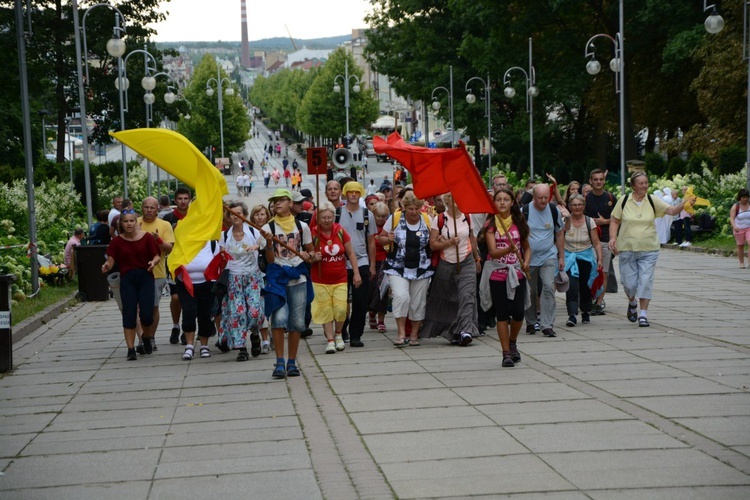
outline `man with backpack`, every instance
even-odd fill
[[[606,173],[598,168],[591,171],[589,182],[593,190],[585,196],[585,203],[584,214],[593,219],[599,230],[599,238],[601,243],[602,261],[603,286],[600,294],[597,298],[592,311],[592,315],[604,315],[605,304],[604,297],[606,291],[612,258],[612,254],[608,246],[610,218],[615,204],[615,197],[604,189]]]
[[[336,210],[336,222],[341,225],[351,238],[350,242],[356,257],[362,284],[358,287],[353,286],[354,273],[351,267],[351,263],[347,263],[348,271],[348,284],[351,301],[350,315],[344,328],[348,330],[351,347],[364,347],[361,339],[364,329],[368,307],[368,281],[375,278],[376,264],[375,245],[376,225],[374,215],[366,208],[361,208],[360,199],[366,190],[359,182],[351,181],[344,185],[343,190],[346,200],[346,204]]]
[[[531,304],[525,312],[525,317],[527,325],[526,334],[533,334],[540,330],[545,337],[556,337],[553,325],[556,311],[555,290],[554,282],[556,274],[564,269],[564,230],[560,210],[554,205],[550,203],[550,188],[548,184],[536,184],[532,190],[533,198],[532,202],[524,206],[522,211],[527,220],[530,231],[529,241],[531,249],[530,274],[530,294]],[[537,322],[537,302],[538,298],[537,285],[540,279],[542,287],[541,296],[540,318]]]

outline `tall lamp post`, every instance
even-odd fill
[[[360,81],[358,75],[349,75],[348,68],[348,57],[345,61],[345,70],[344,75],[337,75],[334,79],[334,85],[333,90],[338,94],[341,90],[341,86],[336,82],[340,79],[342,79],[344,84],[344,104],[346,116],[346,143],[348,147],[350,133],[349,122],[350,94],[350,79],[354,79],[355,82],[351,89],[357,94],[360,90]]]
[[[120,38],[120,34],[125,32],[124,28],[120,28],[120,19],[125,25],[125,18],[117,8],[108,4],[96,4],[86,10],[83,17],[83,40],[85,51],[81,47],[81,30],[79,22],[78,0],[72,0],[73,19],[74,29],[79,100],[79,111],[82,128],[82,139],[84,170],[84,179],[88,226],[93,223],[92,210],[90,169],[86,106],[86,95],[83,74],[85,62],[86,80],[88,82],[88,65],[86,41],[85,20],[88,13],[96,7],[105,6],[113,9],[116,13],[115,36],[107,42],[107,49],[110,54],[118,57],[118,74],[120,65],[120,57],[125,51],[125,42]]]
[[[215,91],[211,86],[212,82],[216,84],[218,92],[218,106],[220,126],[221,157],[225,159],[224,152],[223,116],[223,97],[224,93],[228,96],[234,95],[234,90],[231,86],[231,83],[229,79],[221,77],[221,68],[217,61],[217,78],[210,78],[206,83],[206,93],[209,97],[213,96]],[[225,93],[222,90],[222,85],[226,82],[227,86]]]
[[[148,128],[153,119],[153,104],[156,98],[153,93],[149,91],[144,96],[144,101],[146,105],[146,128]],[[164,99],[167,104],[171,104],[174,103],[177,97],[172,90],[173,87],[168,85],[167,91],[164,95]],[[147,188],[148,196],[151,196],[152,192],[151,163],[147,158],[147,172],[148,184]],[[168,73],[162,72],[158,72],[150,76],[155,79],[159,76],[165,76],[170,80],[173,85],[176,85],[173,78]],[[157,170],[156,170],[158,190],[160,195],[160,169],[157,165]]]
[[[529,38],[529,62],[528,71],[518,66],[509,68],[505,73],[503,79],[504,91],[504,95],[509,99],[513,98],[516,93],[515,89],[511,86],[510,73],[515,70],[520,71],[525,76],[526,100],[526,109],[529,119],[530,153],[530,178],[533,179],[535,172],[534,164],[533,119],[533,98],[537,97],[539,93],[538,87],[536,87],[536,80],[535,69],[533,65],[532,51],[533,47],[531,38]]]
[[[625,194],[625,175],[626,171],[625,156],[625,104],[624,100],[625,72],[624,47],[623,37],[624,27],[623,0],[619,0],[619,32],[613,37],[607,34],[597,34],[590,38],[586,44],[584,57],[591,58],[586,65],[586,71],[591,75],[595,75],[599,73],[601,69],[601,64],[595,59],[595,48],[592,42],[598,38],[607,38],[613,43],[614,49],[614,57],[609,64],[611,70],[616,73],[615,86],[615,93],[619,95],[619,103],[620,153],[620,172],[621,180],[620,187],[621,195]]]
[[[476,96],[472,93],[472,89],[468,86],[473,80],[477,80],[482,83],[484,90],[485,98],[485,116],[487,119],[487,126],[488,132],[487,136],[488,144],[488,167],[489,179],[490,185],[492,180],[492,149],[491,108],[490,99],[491,95],[490,90],[490,77],[488,72],[486,80],[476,76],[471,78],[466,82],[465,89],[467,93],[466,98],[467,103],[472,104],[476,101]]]
[[[441,86],[434,88],[431,95],[433,109],[437,112],[440,109],[441,105],[435,96],[435,93],[440,90],[444,91],[448,94],[449,100],[449,116],[451,127],[451,148],[455,147],[455,137],[454,114],[453,87],[453,79],[452,64],[449,68],[449,88]],[[425,141],[429,141],[429,137],[426,137]]]
[[[748,65],[747,97],[746,148],[747,188],[750,189],[750,56],[749,41],[750,35],[750,16],[749,14],[750,2],[746,1],[743,4],[743,61],[747,61]],[[715,5],[707,5],[708,1],[704,0],[704,12],[712,8],[711,13],[706,20],[704,25],[707,32],[714,34],[718,33],[724,28],[724,20],[717,12]]]

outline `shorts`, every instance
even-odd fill
[[[604,273],[608,273],[610,265],[612,258],[612,253],[608,246],[608,242],[606,242],[601,244],[602,264],[602,268]]]
[[[155,278],[154,282],[155,288],[155,300],[154,307],[158,307],[160,302],[161,297],[164,289],[167,283],[167,278]]]
[[[334,320],[342,322],[346,319],[347,307],[347,282],[338,284],[323,284],[313,283],[313,288],[315,296],[311,306],[312,320],[317,324],[327,324]]]
[[[744,229],[734,230],[733,233],[736,242],[738,246],[744,246],[748,242],[750,242],[750,228],[746,228]]]
[[[269,322],[271,329],[282,329],[291,332],[300,332],[306,329],[305,315],[307,306],[307,283],[303,282],[298,284],[290,286],[286,286],[286,301],[284,305],[273,312],[270,318]]]

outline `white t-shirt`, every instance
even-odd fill
[[[291,225],[284,229],[276,218],[274,218],[274,231],[271,230],[270,224],[263,225],[263,230],[274,234],[278,239],[297,251],[300,252],[304,250],[303,245],[312,244],[312,238],[309,226],[305,223],[300,221],[295,222],[294,218],[291,216]],[[282,266],[295,267],[304,262],[302,259],[274,241],[274,263]],[[307,281],[303,275],[299,280],[290,281],[289,284],[292,285]],[[301,236],[297,228],[297,222],[298,222],[302,230]]]
[[[237,275],[260,274],[260,270],[258,267],[258,251],[265,249],[265,238],[260,237],[259,233],[245,224],[243,224],[244,236],[241,241],[237,241],[234,237],[232,228],[222,233],[219,245],[233,258],[227,262],[227,268],[231,274]]]

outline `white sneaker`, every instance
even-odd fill
[[[684,245],[684,247],[690,247],[692,245],[691,242],[685,242]]]
[[[335,341],[328,341],[325,351],[326,354],[332,354],[336,353],[336,346],[334,342]]]
[[[683,242],[678,245],[678,246],[682,248],[685,247],[687,242]]]
[[[340,351],[344,350],[346,346],[344,341],[342,335],[336,335],[335,338],[335,346],[336,350]]]
[[[270,347],[269,343],[265,342],[263,342],[261,346],[261,354],[269,354],[270,350]]]

